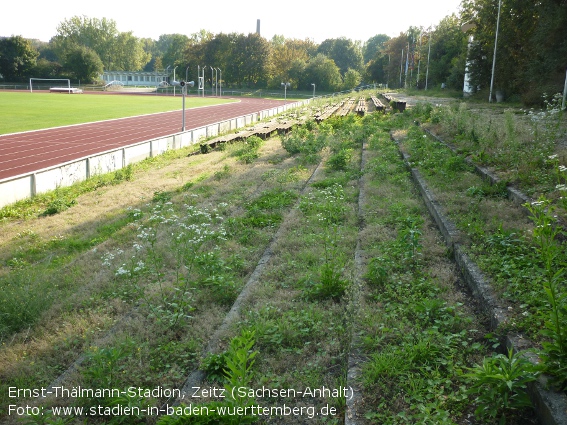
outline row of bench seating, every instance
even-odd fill
[[[351,112],[355,107],[355,101],[353,98],[349,98],[344,101],[342,105],[336,113],[336,115],[343,117],[351,113]]]
[[[324,111],[316,113],[314,116],[315,122],[320,123],[336,113],[339,108],[342,107],[343,102],[339,103],[330,105],[326,107]]]
[[[376,110],[376,111],[383,112],[385,111],[385,105],[380,101],[376,95],[372,95],[371,98],[371,100]]]
[[[246,139],[251,136],[256,136],[266,139],[276,134],[286,134],[291,130],[293,126],[301,123],[299,119],[295,116],[290,116],[284,120],[273,120],[266,123],[259,123],[254,127],[223,135],[201,143],[200,147],[202,153],[208,152],[220,144],[247,140]],[[328,105],[325,109],[314,114],[313,118],[319,123],[327,119],[333,115],[344,116],[348,115],[354,110],[357,114],[362,115],[368,112],[368,105],[365,97],[361,97],[357,101],[353,98],[349,98],[336,104]],[[399,101],[392,96],[384,94],[383,96],[396,111],[403,112],[406,107],[406,102]],[[371,100],[374,106],[377,111],[384,112],[386,107],[375,95],[371,95]]]
[[[367,101],[366,103],[366,98],[362,97],[358,99],[357,107],[356,105],[355,112],[359,115],[364,116],[364,115],[368,110]]]
[[[384,94],[383,97],[389,102],[393,109],[397,110],[399,112],[403,112],[406,108],[406,102],[402,101],[399,100],[390,95]]]
[[[265,140],[276,134],[287,134],[293,126],[298,124],[299,120],[287,120],[283,121],[272,121],[265,123],[260,123],[256,126],[239,131],[235,133],[231,133],[220,136],[207,141],[200,144],[201,153],[206,153],[220,144],[232,142],[243,141],[252,136],[258,136]]]

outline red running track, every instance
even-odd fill
[[[180,132],[182,125],[182,110],[127,118],[34,131],[4,135],[0,135],[0,179],[3,179],[35,171],[105,151],[156,138],[162,137]],[[186,130],[192,129],[283,105],[284,101],[261,99],[240,99],[240,102],[214,106],[186,109]]]

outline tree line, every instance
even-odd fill
[[[279,88],[282,82],[290,83],[290,89],[309,90],[314,86],[323,91],[351,89],[361,84],[380,83],[392,88],[402,87],[423,89],[443,86],[451,89],[462,90],[467,67],[472,91],[486,95],[492,78],[496,89],[510,97],[530,104],[541,103],[543,93],[555,93],[563,90],[567,58],[567,0],[462,0],[460,13],[447,16],[431,28],[411,27],[393,38],[380,33],[366,41],[354,41],[345,37],[325,40],[318,44],[309,39],[301,40],[275,36],[270,41],[257,34],[224,33],[213,34],[204,30],[191,34],[163,34],[157,40],[134,37],[131,32],[119,32],[113,20],[75,16],[60,23],[55,36],[47,43],[24,39],[21,35],[0,39],[0,73],[4,81],[24,81],[31,76],[47,78],[69,78],[93,83],[104,71],[152,71],[178,68],[190,70],[191,79],[196,79],[197,69],[206,66],[221,69],[223,86],[239,88]],[[496,56],[494,50],[499,5],[501,10]],[[210,72],[205,72],[205,80],[211,80]],[[496,57],[493,77],[491,67]]]

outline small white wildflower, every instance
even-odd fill
[[[128,275],[129,273],[127,269],[125,268],[125,264],[123,264],[120,268],[116,270],[115,275],[117,276]]]
[[[144,262],[140,260],[139,262],[138,260],[136,267],[134,269],[135,272],[138,272],[144,269],[145,267],[145,266]]]

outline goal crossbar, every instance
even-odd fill
[[[33,92],[33,81],[66,81],[67,83],[67,88],[69,89],[71,88],[70,79],[58,79],[38,78],[30,78],[30,92]]]

